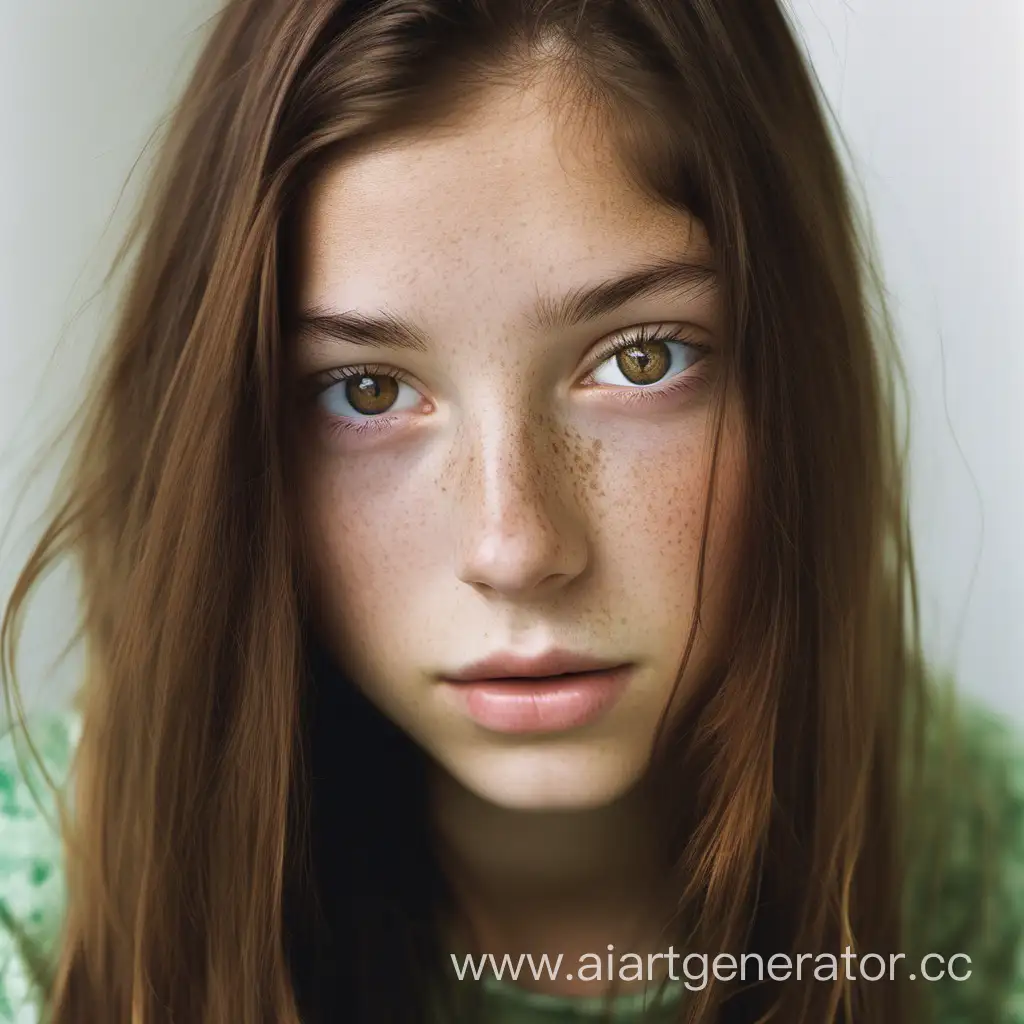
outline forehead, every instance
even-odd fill
[[[422,300],[424,290],[439,298],[439,277],[458,276],[463,294],[473,294],[476,283],[494,300],[496,279],[505,295],[525,287],[563,281],[569,286],[658,256],[709,258],[708,239],[700,223],[684,212],[658,203],[632,185],[621,171],[612,142],[596,117],[581,122],[555,107],[550,91],[538,86],[520,91],[495,87],[454,125],[384,141],[326,167],[308,190],[299,217],[300,297],[303,305],[375,302],[374,291],[392,301],[398,291]]]

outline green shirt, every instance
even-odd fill
[[[907,904],[910,924],[921,948],[948,956],[957,951],[970,955],[970,980],[927,982],[936,1024],[1024,1024],[1024,746],[1005,721],[977,706],[965,707],[961,732],[972,771],[979,782],[997,831],[983,833],[977,826],[975,798],[952,800],[944,832],[951,859],[936,895],[918,899],[908,885]],[[25,773],[17,765],[10,732],[0,738],[0,1024],[40,1024],[44,1019],[16,933],[21,933],[53,954],[60,934],[65,897],[61,849],[53,800],[35,764],[24,757]],[[605,1003],[601,999],[554,996],[530,991],[511,980],[484,976],[485,1024],[564,1024],[599,1019]],[[75,714],[66,714],[37,719],[32,723],[32,737],[54,782],[64,785],[81,724]],[[641,992],[620,996],[615,1019],[622,1024],[639,1020],[645,999]],[[664,997],[670,1005],[686,996],[685,983],[679,980]],[[32,799],[33,791],[48,814],[43,815]]]

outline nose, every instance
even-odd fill
[[[588,563],[588,538],[584,519],[573,498],[569,465],[564,465],[556,452],[565,452],[566,445],[555,446],[539,425],[522,418],[511,428],[502,424],[464,429],[459,460],[458,506],[455,518],[458,578],[480,590],[514,598],[561,589],[582,574]]]

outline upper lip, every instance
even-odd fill
[[[461,682],[506,678],[546,677],[571,673],[594,672],[620,667],[623,663],[560,650],[554,650],[535,656],[525,656],[512,653],[499,653],[470,664],[455,672],[445,674],[444,679]]]

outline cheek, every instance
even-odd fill
[[[605,440],[600,456],[581,477],[580,497],[589,507],[588,515],[608,595],[620,594],[619,606],[633,627],[645,633],[659,646],[675,642],[668,637],[686,636],[695,605],[711,463],[709,431],[690,429]],[[703,582],[701,626],[716,642],[734,576],[733,556],[738,549],[744,468],[744,438],[739,409],[728,407],[719,446],[714,496],[710,511]]]
[[[606,556],[622,564],[634,564],[637,574],[654,581],[669,572],[680,572],[697,562],[707,493],[708,467],[706,463],[704,437],[693,432],[672,434],[665,432],[652,444],[652,438],[625,437],[605,444],[600,462],[590,470],[580,496],[589,508],[588,518],[601,538]]]
[[[642,632],[651,650],[670,654],[674,664],[681,659],[694,608],[699,555],[704,482],[698,461],[686,446],[682,451],[665,452],[671,470],[663,464],[659,472],[654,460],[646,461],[629,475],[631,516],[621,522],[620,534],[625,540],[619,547],[623,576],[623,592],[629,595],[629,605],[643,612],[642,621],[632,623],[633,628]]]
[[[400,617],[404,608],[428,583],[432,555],[436,557],[443,521],[432,481],[418,479],[415,473],[398,472],[372,460],[346,465],[343,473],[338,460],[328,458],[305,467],[299,498],[315,605],[328,621],[328,633],[340,637],[350,650],[380,629],[380,623]]]

